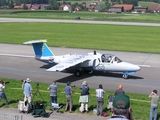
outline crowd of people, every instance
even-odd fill
[[[121,84],[120,84],[115,92],[113,96],[112,106],[110,110],[112,113],[111,118],[108,120],[133,120],[132,114],[132,110],[130,106],[130,99],[123,89],[123,85]],[[83,113],[86,112],[88,113],[89,109],[88,108],[90,99],[90,95],[89,88],[87,81],[83,81],[83,82],[80,88],[81,93],[79,97],[79,102],[80,104],[79,111]],[[104,89],[103,88],[102,84],[99,84],[98,88],[95,90],[96,102],[96,112],[97,116],[102,116],[104,112],[104,94],[106,93]],[[151,98],[150,116],[149,119],[152,120],[157,120],[158,103],[159,99],[159,95],[157,94],[157,90],[153,90],[149,96],[147,97]],[[72,112],[73,106],[73,102],[72,95],[74,87],[72,86],[70,81],[68,81],[64,89],[66,101],[65,111],[68,111],[68,109],[71,114]],[[22,87],[23,89],[24,99],[25,105],[31,105],[32,97],[32,87],[30,83],[31,82],[30,78],[27,78],[27,79],[23,81]],[[51,85],[46,89],[50,91],[50,108],[52,108],[52,103],[58,103],[57,99],[58,85],[57,87],[56,81],[53,81]],[[4,91],[5,87],[5,82],[3,82],[0,78],[0,101],[3,97],[7,105],[8,104],[9,104],[7,97]]]

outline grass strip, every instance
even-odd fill
[[[159,35],[160,33],[159,27],[136,26],[135,26],[113,25],[83,24],[79,24],[57,23],[0,23],[0,43],[6,43],[21,44],[26,41],[32,40],[43,39],[47,39],[48,41],[47,45],[57,47],[82,48],[85,48],[101,50],[105,50],[126,51],[134,52],[155,53],[160,53],[159,45],[160,45]]]
[[[142,94],[136,94],[126,93],[130,96],[131,102],[131,106],[133,110],[133,116],[135,120],[147,120],[149,116],[150,102],[150,98],[149,100],[148,95]],[[0,107],[8,108],[10,107],[17,108],[19,99],[20,100],[23,100],[24,96],[23,95],[23,90],[21,87],[22,83],[21,80],[17,80],[11,79],[2,78],[3,81],[10,81],[10,83],[6,85],[6,87],[5,92],[7,96],[9,101],[9,105],[5,105],[5,103],[3,99],[0,103]],[[49,84],[44,83],[40,83],[38,89],[40,93],[43,97],[43,100],[39,94],[37,94],[37,96],[32,96],[34,97],[34,100],[32,101],[41,101],[45,100],[46,103],[47,101],[47,105],[48,105],[46,109],[49,110],[50,106],[49,108],[50,103],[49,100],[50,100],[49,91],[47,91]],[[78,101],[79,101],[80,92],[81,92],[79,88],[77,87],[74,88],[73,97],[73,104],[75,108],[74,112],[80,113],[79,110],[80,105]],[[93,114],[93,108],[97,107],[96,106],[96,100],[95,93],[95,89],[90,89],[90,95],[89,110],[89,114]],[[60,85],[57,83],[59,88],[58,95],[58,99],[59,103],[65,105],[65,97],[64,90],[65,86],[64,85]],[[107,111],[106,106],[107,108],[107,100],[108,100],[107,96],[111,94],[114,94],[114,91],[105,90],[106,92],[104,101],[104,105],[105,111]],[[31,82],[31,84],[33,88],[33,94],[34,95],[37,90],[37,87],[35,82]],[[65,107],[65,106],[59,111],[63,112]],[[108,112],[111,116],[111,114],[109,111]]]

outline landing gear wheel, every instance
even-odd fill
[[[81,76],[81,72],[78,70],[77,71],[76,70],[74,74],[76,77],[80,77]]]
[[[128,79],[128,75],[126,74],[124,74],[123,77],[124,79]]]

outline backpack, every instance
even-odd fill
[[[81,90],[82,88],[82,92],[81,95],[88,95],[89,94],[89,90],[88,86],[82,86]]]
[[[103,112],[102,116],[103,114],[103,117],[105,117],[109,116],[107,112]]]

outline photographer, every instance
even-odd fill
[[[7,104],[8,104],[8,100],[4,91],[5,87],[5,82],[3,82],[0,78],[0,101],[3,97],[6,103]]]
[[[159,95],[157,94],[157,90],[153,90],[149,96],[147,97],[152,98],[151,102],[150,113],[150,120],[152,120],[154,115],[154,119],[155,120],[157,120],[157,115],[158,107]]]
[[[81,104],[80,109],[79,109],[82,113],[87,112],[88,112],[88,108],[89,96],[89,89],[87,81],[83,81],[81,88],[80,86],[81,91],[81,95],[79,99],[79,101]]]
[[[25,79],[27,80],[23,80],[22,88],[24,89],[24,93],[23,91],[24,95],[24,102],[27,103],[25,102],[31,103],[32,91],[32,87],[30,83],[31,82],[30,78]],[[26,107],[26,104],[25,105]]]
[[[52,109],[52,103],[57,103],[57,95],[58,87],[55,80],[54,82],[53,80],[52,84],[48,87],[48,90],[50,90],[50,97],[51,107]]]
[[[67,85],[65,88],[66,100],[66,106],[65,111],[69,110],[68,109],[69,106],[70,112],[71,114],[72,112],[72,105],[73,107],[72,98],[72,92],[73,90],[71,86],[71,82],[69,81],[68,80]]]

